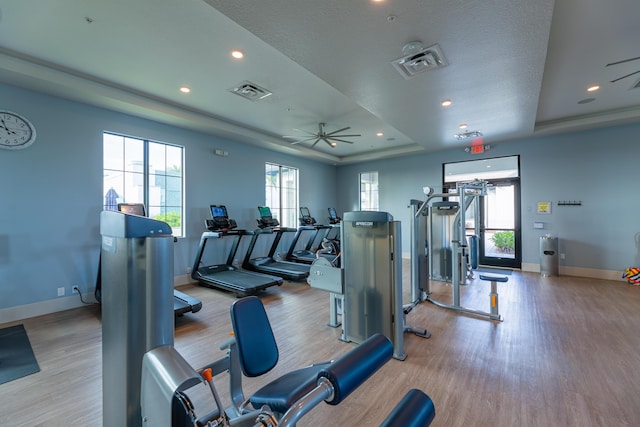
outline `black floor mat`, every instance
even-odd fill
[[[8,328],[0,329],[0,384],[8,382],[40,371],[39,367],[31,346],[30,342],[23,325],[17,325]]]

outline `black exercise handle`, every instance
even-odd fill
[[[388,361],[393,356],[393,345],[389,339],[379,333],[372,336],[353,349],[336,360],[318,373],[318,379],[323,377],[329,380],[333,388],[333,395],[331,400],[325,402],[332,405],[337,405],[343,400],[354,390]]]

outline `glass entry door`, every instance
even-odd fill
[[[479,265],[514,268],[521,268],[520,196],[519,156],[508,156],[443,164],[443,188],[447,191],[454,191],[457,182],[467,182],[476,179],[485,180],[488,184],[488,195],[477,198],[479,205],[477,210],[473,204],[466,210],[466,222],[465,226],[468,236],[476,234],[476,228],[479,228],[478,245],[478,261]],[[476,227],[476,221],[479,221],[479,227]]]
[[[493,181],[489,187],[487,196],[480,198],[480,211],[481,221],[479,241],[479,263],[483,265],[516,268],[521,268],[521,247],[520,224],[520,195],[519,180],[506,180],[502,181]]]

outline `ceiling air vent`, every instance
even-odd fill
[[[448,65],[440,48],[437,44],[423,49],[420,42],[410,42],[403,49],[405,56],[391,62],[392,64],[401,75],[406,79],[410,79],[421,73]]]
[[[273,93],[266,89],[254,83],[245,80],[236,86],[229,89],[229,91],[242,97],[248,99],[252,101],[256,101],[268,97]]]

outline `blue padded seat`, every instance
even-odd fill
[[[508,277],[504,276],[500,276],[482,275],[482,274],[479,276],[481,280],[488,281],[503,282],[503,283],[508,281]]]
[[[411,389],[396,406],[393,410],[387,417],[381,425],[381,427],[425,427],[429,426],[435,417],[435,408],[433,402],[429,396],[420,390],[416,389]]]
[[[268,317],[261,300],[254,295],[233,301],[230,312],[242,373],[250,378],[262,375],[273,369],[278,362],[279,354],[277,344]],[[327,362],[310,366],[287,373],[266,385],[253,394],[248,400],[254,408],[258,409],[264,405],[268,405],[275,413],[285,413],[292,404],[316,387],[317,373],[331,362]]]

